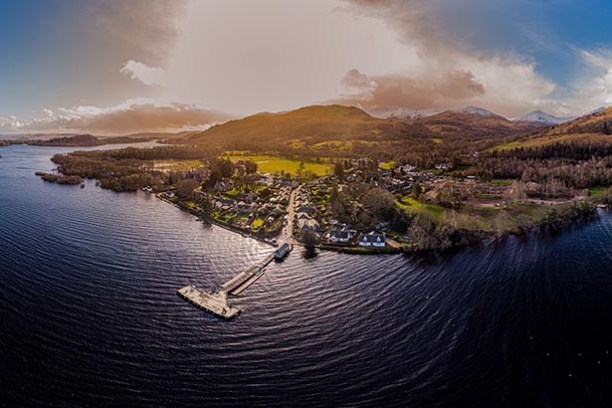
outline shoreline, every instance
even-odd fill
[[[315,246],[316,249],[352,255],[388,255],[441,253],[459,250],[475,245],[481,244],[490,239],[496,240],[511,236],[524,236],[538,229],[556,227],[582,220],[589,221],[593,218],[599,218],[598,209],[610,210],[610,207],[582,200],[581,205],[587,204],[575,214],[537,224],[524,231],[508,231],[498,234],[492,232],[472,231],[466,234],[465,242],[445,248],[418,249],[407,247],[411,244],[404,244],[400,247],[388,245],[384,248],[363,247],[356,245],[349,246],[325,243],[321,243]],[[157,198],[175,207],[196,217],[203,222],[222,228],[226,230],[268,245],[274,248],[278,246],[267,241],[267,237],[262,237],[247,230],[206,217],[191,209],[160,196],[160,194],[154,193]],[[294,240],[293,245],[304,247],[299,241]]]
[[[267,241],[265,237],[261,237],[257,235],[252,233],[251,231],[247,231],[238,227],[229,225],[216,220],[205,217],[195,211],[191,209],[176,203],[168,199],[163,197],[159,194],[153,193],[158,199],[171,205],[172,205],[182,211],[190,214],[196,217],[201,221],[221,228],[234,233],[239,234],[244,237],[253,239],[257,241],[268,245],[276,249],[276,246],[271,243]]]

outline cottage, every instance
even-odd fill
[[[298,224],[302,232],[308,230],[312,231],[318,231],[320,228],[319,224],[316,220],[312,219],[303,219],[298,221]]]
[[[372,232],[368,234],[362,234],[359,239],[359,245],[363,247],[374,247],[381,248],[386,246],[385,238],[384,234]]]
[[[345,229],[341,230],[335,230],[330,232],[330,239],[329,237],[330,242],[335,243],[348,243],[355,236],[356,232],[356,231]]]
[[[217,181],[214,186],[214,190],[218,192],[225,192],[233,189],[234,188],[233,184],[225,181]]]
[[[389,223],[387,222],[383,222],[376,224],[375,229],[378,230],[384,231],[389,229]]]
[[[296,211],[298,213],[302,213],[313,214],[316,212],[316,208],[312,205],[304,204],[306,205],[299,206]]]

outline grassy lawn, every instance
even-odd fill
[[[264,219],[258,217],[254,219],[251,224],[251,229],[257,231],[255,230],[259,230],[262,227],[264,223]]]
[[[491,184],[497,186],[510,186],[515,181],[512,179],[495,179],[491,181]]]
[[[592,187],[588,189],[590,195],[593,196],[605,196],[608,190],[608,188],[606,187]]]
[[[511,142],[499,145],[489,149],[490,152],[497,151],[509,150],[520,147],[522,143],[518,141],[513,141],[515,142]]]
[[[436,220],[440,220],[441,217],[449,211],[449,210],[434,203],[424,202],[420,202],[409,196],[405,196],[396,203],[397,206],[402,209],[413,214],[418,213],[423,213],[429,215],[432,219]]]
[[[202,162],[199,160],[156,160],[153,165],[155,169],[164,170],[187,171],[202,166]]]
[[[396,162],[392,160],[390,161],[384,162],[379,164],[379,168],[383,170],[391,170],[395,168],[396,166]]]
[[[274,174],[283,172],[296,176],[301,162],[297,160],[284,159],[276,156],[268,155],[230,155],[224,157],[231,159],[232,161],[247,160],[253,161],[257,164],[259,173],[270,173]],[[316,163],[304,162],[303,172],[311,171],[318,176],[322,176],[330,173],[334,170],[332,164],[324,162],[322,163]]]

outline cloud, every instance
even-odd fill
[[[151,67],[143,63],[132,60],[129,60],[120,70],[121,73],[128,75],[131,79],[139,81],[146,85],[153,86],[163,86],[167,84],[167,73],[163,68],[155,67]]]
[[[477,81],[471,72],[463,71],[447,71],[426,76],[414,77],[406,75],[396,75],[376,76],[371,78],[355,69],[348,71],[341,84],[349,91],[345,102],[358,104],[364,107],[385,106],[404,107],[417,109],[442,108],[480,96],[485,93],[485,86]]]
[[[398,107],[414,109],[439,109],[458,108],[470,105],[482,106],[510,117],[545,106],[557,113],[559,106],[549,99],[549,95],[555,91],[555,84],[538,76],[533,65],[511,59],[493,58],[475,58],[465,55],[458,55],[453,60],[450,68],[436,59],[423,59],[422,64],[430,67],[423,72],[414,74],[410,72],[370,76],[355,69],[349,70],[341,81],[342,97],[337,102],[360,106],[365,108],[378,107]]]
[[[114,57],[124,57],[128,55],[160,64],[166,59],[180,35],[180,22],[186,11],[189,0],[130,0],[129,2],[117,1],[88,2],[83,6],[87,8],[84,18],[88,25],[88,35],[105,50],[109,50]]]
[[[399,34],[400,41],[408,47],[415,49],[419,57],[418,62],[402,70],[389,73],[385,75],[371,76],[366,72],[367,79],[359,78],[365,85],[360,85],[361,95],[353,83],[357,75],[350,71],[341,81],[347,102],[367,106],[393,106],[420,109],[436,108],[440,109],[461,107],[468,105],[479,105],[508,116],[514,116],[545,106],[557,108],[550,97],[557,88],[555,83],[537,73],[535,63],[514,53],[511,49],[490,50],[479,36],[486,37],[489,26],[476,21],[466,24],[459,14],[452,16],[452,11],[457,7],[447,0],[347,0],[350,12],[371,16],[382,20]],[[469,0],[465,6],[470,9],[478,5],[482,6],[482,1]],[[468,16],[467,22],[474,20]]]
[[[11,132],[20,129],[23,125],[15,116],[11,115],[12,116],[0,116],[0,131],[5,132]]]
[[[117,135],[141,132],[172,132],[186,130],[206,128],[213,124],[227,121],[231,116],[217,111],[204,109],[198,106],[175,103],[167,104],[136,100],[111,107],[79,106],[70,108],[46,109],[37,117],[27,122],[21,122],[16,117],[0,118],[0,129],[6,132],[27,132],[62,131],[85,132],[106,135],[110,134]]]

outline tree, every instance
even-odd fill
[[[333,211],[339,216],[344,216],[346,213],[346,208],[340,195],[340,194],[335,186],[334,186],[330,195],[330,201]]]
[[[302,234],[301,240],[306,250],[306,257],[311,257],[315,255],[315,249],[318,242],[318,238],[316,233],[311,230],[305,230]]]
[[[342,163],[342,162],[339,161],[335,163],[334,169],[334,173],[337,178],[341,181],[344,179],[344,167]]]
[[[249,160],[245,160],[247,161],[241,161],[241,162],[245,167],[246,173],[248,174],[252,174],[257,172],[258,168],[257,163],[254,162]]]
[[[194,178],[190,178],[180,181],[177,187],[177,194],[180,198],[187,199],[192,199],[195,190],[200,184]]]
[[[388,191],[382,188],[376,187],[368,191],[361,199],[362,204],[370,209],[375,212],[379,212],[387,208],[394,206],[396,200],[395,196]]]
[[[417,183],[414,184],[412,193],[414,198],[417,200],[419,199],[423,191],[421,184],[417,182]]]

